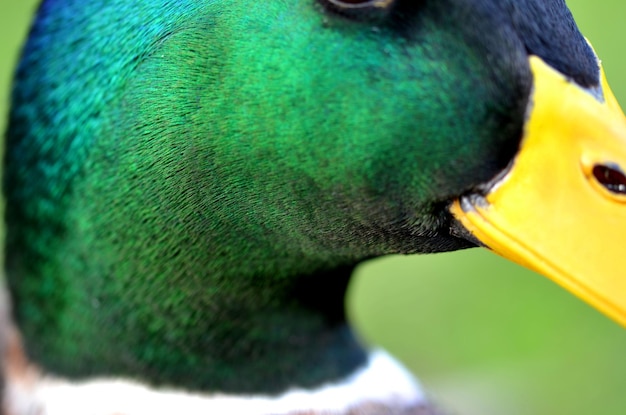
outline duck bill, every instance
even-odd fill
[[[480,191],[459,198],[451,206],[452,213],[479,241],[497,253],[546,276],[603,312],[626,327],[626,175],[626,120],[602,73],[603,103],[534,56],[529,62],[534,78],[534,90],[520,150],[507,171]]]

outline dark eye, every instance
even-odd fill
[[[324,4],[326,8],[335,13],[346,17],[365,18],[367,19],[384,17],[392,7],[397,0],[321,0],[322,4]]]
[[[598,182],[610,192],[619,195],[626,195],[626,176],[616,167],[609,165],[604,165],[598,164],[593,167],[593,175]]]

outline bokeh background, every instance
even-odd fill
[[[626,331],[544,278],[508,262],[482,249],[419,257],[393,257],[372,261],[360,268],[349,299],[350,311],[365,340],[386,347],[417,373],[433,397],[454,414],[465,415],[621,415],[626,414]],[[609,79],[618,98],[626,105],[626,3],[621,0],[569,0],[569,4],[584,34],[591,40],[604,63]],[[8,104],[10,78],[32,14],[39,0],[0,0],[0,132],[4,129]]]

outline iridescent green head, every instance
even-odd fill
[[[451,201],[491,180],[509,164],[519,147],[533,84],[528,55],[536,55],[583,87],[592,89],[600,84],[597,61],[562,1],[377,0],[365,1],[315,0],[282,1],[46,0],[40,8],[17,73],[8,138],[4,184],[8,227],[7,269],[17,315],[30,353],[49,369],[72,375],[123,374],[196,388],[245,391],[280,390],[292,384],[312,385],[344,374],[363,361],[362,351],[344,327],[343,296],[353,265],[368,258],[391,253],[437,252],[474,246],[475,241],[447,211]]]

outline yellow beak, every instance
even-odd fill
[[[493,251],[548,277],[625,326],[626,318],[626,120],[602,73],[603,103],[537,58],[532,56],[530,64],[534,77],[534,90],[520,150],[507,173],[482,193],[464,196],[453,203],[450,211],[472,234]]]

